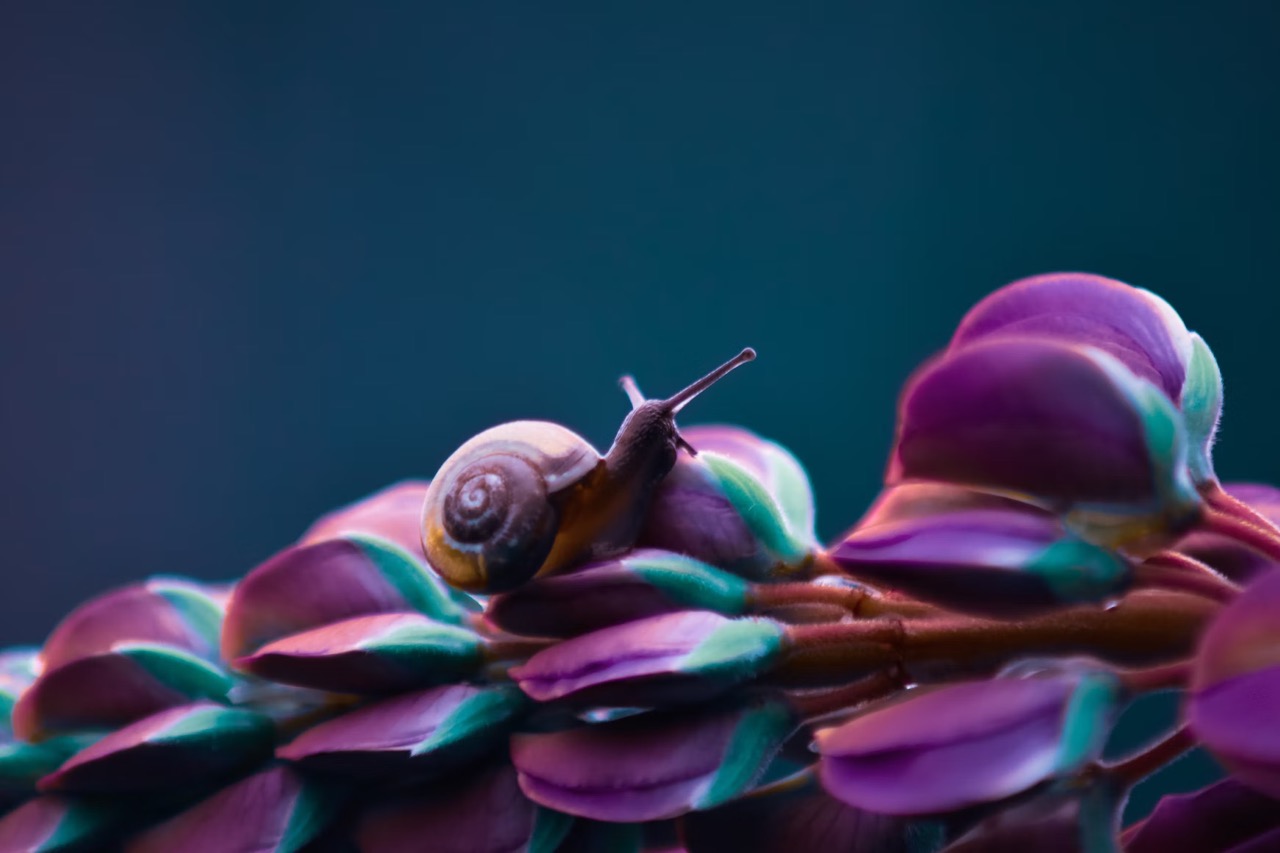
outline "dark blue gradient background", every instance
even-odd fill
[[[1214,346],[1227,377],[1227,408],[1218,459],[1224,477],[1276,480],[1274,383],[1280,186],[1280,15],[1267,4],[967,3],[783,4],[740,2],[719,7],[659,2],[604,9],[593,3],[8,3],[0,13],[0,426],[5,592],[0,607],[0,642],[39,641],[60,614],[87,595],[154,572],[231,579],[289,541],[318,513],[400,477],[429,474],[467,436],[500,420],[556,418],[604,447],[628,407],[614,380],[632,370],[651,393],[666,393],[749,343],[761,358],[691,407],[685,420],[737,420],[790,445],[812,469],[825,536],[854,521],[878,487],[899,385],[983,293],[1025,273],[1072,268],[1103,272],[1162,292]]]

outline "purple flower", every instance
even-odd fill
[[[587,565],[570,573],[535,579],[513,591],[491,597],[485,617],[500,629],[530,636],[569,637],[652,616],[688,609],[705,609],[728,615],[740,615],[748,608],[750,585],[735,575],[724,572],[692,558],[656,549],[637,549],[619,557]]]
[[[564,699],[583,704],[643,706],[696,701],[714,696],[765,671],[781,655],[784,633],[782,625],[763,619],[731,619],[706,611],[685,611],[636,621],[576,637],[533,655],[526,663],[511,670],[523,690],[538,702]]]
[[[693,810],[714,807],[739,795],[754,785],[797,724],[788,708],[780,703],[766,701],[733,707],[650,713],[564,731],[516,735],[511,740],[511,758],[520,775],[520,786],[532,800],[565,813],[611,822],[640,822],[674,817]]]
[[[1280,570],[1272,570],[1258,576],[1234,602],[1223,608],[1204,634],[1196,658],[1186,712],[1189,723],[1206,748],[1228,768],[1236,778],[1269,796],[1280,797],[1280,730],[1275,721],[1280,718],[1280,620]]]
[[[305,769],[353,777],[396,777],[399,781],[441,773],[467,763],[504,742],[507,735],[528,702],[513,685],[484,687],[457,684],[400,695],[360,708],[313,727],[276,752],[279,757],[296,762]]]
[[[13,712],[14,731],[25,740],[43,739],[53,733],[118,726],[195,699],[224,699],[233,682],[216,662],[217,636],[222,613],[220,597],[197,585],[174,579],[159,578],[114,591],[92,600],[71,612],[55,629],[41,652],[44,671],[18,700]]]
[[[0,840],[3,844],[3,850],[26,853],[104,849],[114,838],[118,825],[122,822],[120,813],[104,803],[90,804],[60,796],[41,796],[28,801],[0,819]]]
[[[209,703],[197,703],[163,711],[115,731],[74,755],[56,771],[40,780],[40,791],[85,794],[166,791],[174,787],[197,784],[253,766],[270,756],[274,733],[270,719],[245,709],[228,708]]]
[[[1022,279],[997,290],[973,307],[961,322],[950,344],[953,352],[980,341],[1003,337],[1038,339],[1094,347],[1115,358],[1135,376],[1153,384],[1183,411],[1189,435],[1189,461],[1196,482],[1214,481],[1210,452],[1221,409],[1221,378],[1215,358],[1199,335],[1189,332],[1175,310],[1156,294],[1104,277],[1082,273],[1054,273]]]
[[[237,669],[281,683],[327,691],[363,694],[393,692],[452,681],[473,675],[484,662],[484,644],[480,637],[467,629],[430,619],[418,613],[388,613],[353,618],[281,638],[233,662]]]
[[[1020,616],[1065,605],[1096,601],[1120,593],[1130,580],[1130,565],[1118,555],[1068,535],[1057,518],[1031,506],[1014,506],[959,509],[856,528],[831,550],[831,557],[858,578],[883,583],[914,596],[966,612],[997,616]]]
[[[928,364],[909,381],[901,402],[897,438],[886,480],[891,485],[913,480],[931,480],[1028,499],[1065,516],[1069,526],[1101,544],[1138,543],[1183,531],[1197,516],[1201,500],[1191,483],[1186,462],[1186,438],[1181,416],[1154,386],[1133,376],[1124,366],[1101,350],[1046,341],[998,338],[973,344]]]
[[[823,785],[834,796],[852,806],[878,812],[906,815],[946,812],[1019,794],[1046,780],[1074,771],[1097,755],[1105,741],[1117,687],[1106,675],[1077,674],[1005,679],[957,684],[907,693],[905,698],[873,709],[837,727],[817,732]]]
[[[315,838],[333,818],[334,796],[318,786],[306,782],[296,773],[287,767],[273,767],[250,776],[205,799],[178,815],[134,837],[126,847],[127,853],[223,853],[227,851],[252,851],[256,853],[289,853],[297,850]]]
[[[682,430],[683,437],[699,452],[697,456],[682,455],[655,493],[637,545],[684,554],[746,577],[761,579],[797,570],[807,564],[816,545],[813,498],[806,473],[795,457],[779,445],[741,428],[724,426],[700,426]]]
[[[229,604],[221,642],[222,656],[232,661],[282,637],[354,617],[374,614],[419,611],[441,621],[459,624],[466,620],[467,611],[459,604],[459,598],[421,560],[387,542],[358,535],[343,535],[306,545],[288,547],[251,571],[237,586]]]

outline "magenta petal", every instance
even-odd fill
[[[1128,564],[1112,553],[1070,537],[1055,518],[1029,507],[962,509],[854,529],[830,552],[832,558],[855,576],[884,584],[919,598],[967,612],[999,617],[1024,615],[1070,604],[1093,601],[1121,593],[1131,577]]]
[[[1195,661],[1191,686],[1196,691],[1202,691],[1229,679],[1280,666],[1280,622],[1275,618],[1280,609],[1280,568],[1273,568],[1252,581],[1238,597],[1218,613],[1202,636]]]
[[[513,736],[511,743],[512,762],[520,773],[521,788],[534,801],[566,813],[611,822],[640,822],[674,817],[696,809],[714,807],[743,793],[757,780],[796,724],[782,705],[765,703],[738,707],[646,714],[572,730]]]
[[[485,618],[498,629],[527,636],[546,637],[571,637],[652,616],[684,609],[681,603],[664,594],[662,590],[631,571],[623,560],[610,560],[583,567],[570,573],[535,579],[510,592],[492,596],[485,611]]]
[[[1243,782],[1272,797],[1280,798],[1280,728],[1275,724],[1280,717],[1280,666],[1272,666],[1249,674],[1232,677],[1193,694],[1188,701],[1188,720],[1205,747]]]
[[[1212,851],[1235,850],[1239,847],[1265,838],[1280,828],[1280,803],[1232,779],[1226,779],[1193,793],[1164,796],[1146,820],[1126,830],[1123,837],[1125,853],[1172,853],[1176,851]]]
[[[254,675],[286,684],[336,692],[368,694],[394,692],[457,680],[474,674],[483,663],[483,644],[479,636],[468,630],[432,620],[418,613],[389,613],[354,618],[280,638],[262,647],[256,653],[235,659],[235,666]]]
[[[1205,747],[1242,781],[1271,796],[1280,796],[1280,729],[1275,725],[1280,716],[1280,624],[1275,616],[1280,610],[1280,569],[1271,569],[1254,579],[1238,598],[1220,611],[1202,637],[1195,661],[1186,710],[1188,722]]]
[[[331,810],[324,808],[328,799],[313,787],[309,787],[294,771],[284,767],[274,767],[248,777],[205,799],[195,806],[131,839],[125,848],[128,853],[204,853],[283,853],[297,850],[317,835],[332,818]]]
[[[784,448],[745,429],[729,426],[696,426],[682,430],[683,437],[700,452],[698,456],[681,455],[655,492],[636,545],[687,555],[745,577],[764,578],[783,570],[792,572],[803,564],[813,543],[814,507],[807,476],[799,462]],[[741,495],[735,495],[708,461],[712,457],[728,460],[757,482],[762,493],[775,504],[776,515],[769,521],[747,519],[757,505],[754,498],[743,504]]]
[[[391,541],[425,561],[422,545],[421,521],[424,501],[429,482],[424,480],[406,480],[389,486],[347,506],[334,510],[315,521],[300,538],[299,543],[305,545],[351,533],[370,535]]]
[[[997,340],[975,345],[927,365],[910,380],[902,399],[898,435],[888,478],[891,483],[919,478],[1035,496],[1065,509],[1079,503],[1124,504],[1156,504],[1159,499],[1158,472],[1149,449],[1140,413],[1113,376],[1089,352],[1053,343],[1018,340]]]
[[[227,661],[246,655],[279,638],[356,616],[422,610],[442,619],[460,615],[444,590],[444,583],[424,564],[405,552],[376,541],[347,536],[287,548],[252,570],[237,586],[227,611],[221,642],[221,653]]]
[[[40,790],[90,794],[167,791],[175,787],[207,782],[219,776],[249,767],[270,756],[274,734],[270,720],[253,712],[205,703],[197,703],[160,712],[112,733],[72,756],[56,771],[40,780]]]
[[[505,764],[472,775],[374,806],[361,818],[354,836],[362,853],[421,853],[427,840],[433,853],[510,853],[514,851],[555,849],[569,827],[569,818],[543,810],[525,797],[518,786],[515,769]]]
[[[1192,348],[1189,332],[1171,306],[1154,294],[1112,279],[1085,273],[1053,273],[1019,280],[988,295],[966,314],[950,343],[953,350],[998,336],[1059,340],[1067,343],[1094,346],[1116,358],[1136,375],[1154,383],[1174,402],[1180,400]]]
[[[708,611],[684,611],[631,622],[570,639],[535,654],[526,663],[510,670],[524,691],[537,701],[568,699],[583,703],[623,706],[643,706],[708,699],[767,670],[782,648],[783,628],[767,620],[730,619]]]
[[[894,703],[873,709],[838,727],[818,732],[817,741],[823,784],[832,795],[853,806],[887,814],[928,814],[953,810],[1018,794],[1058,773],[1067,755],[1063,742],[1070,704],[1080,682],[1074,677],[1041,677],[966,683],[912,693]]]
[[[279,757],[297,762],[305,769],[337,773],[347,777],[395,776],[400,781],[412,776],[435,775],[471,761],[503,742],[527,700],[513,686],[487,687],[452,685],[397,696],[357,709],[308,729],[287,745],[276,750]]]
[[[108,849],[122,816],[103,805],[89,805],[59,796],[42,796],[30,800],[0,818],[0,849],[8,853],[28,853],[32,851],[91,851]]]
[[[1010,510],[1052,518],[1052,514],[1033,505],[1007,497],[944,483],[922,481],[905,483],[885,488],[872,505],[852,529],[859,530],[891,523],[911,521],[957,511],[992,509]]]
[[[27,740],[40,740],[52,733],[119,727],[154,713],[188,703],[193,697],[161,682],[135,661],[123,655],[109,653],[80,658],[44,674],[20,698],[13,709],[13,727],[18,736]]]
[[[156,578],[149,581],[113,591],[94,598],[76,608],[62,619],[46,641],[42,651],[46,669],[52,669],[82,657],[108,652],[115,644],[123,642],[141,642],[168,645],[208,658],[216,658],[218,626],[216,620],[220,615],[219,598],[198,585],[174,579]]]

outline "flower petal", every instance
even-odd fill
[[[249,853],[294,853],[316,837],[332,819],[335,799],[332,793],[304,780],[288,767],[273,767],[250,776],[222,790],[176,816],[134,837],[126,846],[127,853],[223,853],[228,850]]]
[[[1200,504],[1188,472],[1186,435],[1181,416],[1155,387],[1133,376],[1119,362],[1098,350],[1049,342],[999,338],[969,346],[925,366],[909,382],[902,399],[897,438],[887,478],[890,485],[913,479],[933,480],[1032,499],[1068,516],[1068,523],[1102,544],[1127,543],[1179,533],[1196,517]]]
[[[1221,610],[1202,637],[1195,662],[1186,709],[1187,720],[1206,748],[1240,780],[1269,796],[1280,797],[1280,731],[1274,723],[1280,716],[1280,628],[1275,615],[1280,607],[1280,569],[1272,569],[1254,579],[1238,598]]]
[[[111,728],[129,724],[156,712],[186,704],[196,699],[224,701],[234,682],[222,669],[192,654],[163,644],[117,643],[110,652],[80,657],[46,672],[23,694],[13,709],[13,730],[26,740],[41,740],[52,734]]]
[[[101,804],[91,804],[56,796],[43,796],[28,801],[0,819],[0,836],[5,850],[26,853],[57,853],[103,849],[115,837],[120,819],[120,812]]]
[[[483,665],[483,640],[469,629],[436,621],[417,613],[388,613],[352,618],[278,639],[235,661],[235,667],[258,676],[287,684],[337,692],[362,694],[392,692],[448,682],[472,675]]]
[[[1067,534],[1056,519],[1031,507],[964,509],[855,529],[830,552],[833,559],[856,576],[883,583],[914,596],[963,611],[996,616],[1020,616],[1057,607],[1100,600],[1120,593],[1130,582],[1130,565],[1118,555]]]
[[[1157,295],[1119,281],[1085,273],[1055,273],[1026,278],[1000,288],[983,299],[966,314],[950,343],[953,350],[997,336],[1046,339],[1097,347],[1122,362],[1132,373],[1157,385],[1173,402],[1180,400],[1192,351],[1191,336],[1175,310]]]
[[[622,706],[647,706],[707,699],[766,671],[781,654],[784,632],[780,624],[764,619],[731,619],[706,611],[687,611],[648,618],[579,636],[542,651],[511,671],[523,690],[538,702],[566,698],[580,703]]]
[[[683,437],[700,452],[695,456],[682,455],[656,491],[638,541],[640,545],[684,554],[744,576],[763,579],[781,570],[794,570],[806,564],[816,544],[813,498],[807,475],[797,459],[781,446],[738,427],[705,426],[682,430]]]
[[[112,733],[68,759],[58,770],[40,780],[40,790],[87,794],[106,794],[164,790],[207,781],[249,767],[270,756],[274,734],[270,719],[250,711],[202,702],[160,712]]]
[[[276,752],[278,756],[299,763],[305,770],[337,773],[345,777],[395,776],[400,782],[410,777],[434,776],[472,761],[502,743],[528,702],[514,685],[482,687],[463,685],[451,685],[397,696],[355,710],[313,727]]]
[[[41,650],[46,669],[53,669],[80,658],[110,651],[119,643],[144,643],[168,645],[211,660],[216,660],[218,637],[223,609],[218,595],[205,587],[181,579],[158,577],[142,583],[122,588],[94,598],[76,608],[59,622]]]
[[[526,636],[569,637],[640,619],[690,608],[703,609],[736,616],[747,610],[749,586],[743,579],[686,556],[656,549],[639,549],[614,559],[591,564],[571,573],[536,579],[513,591],[492,597],[486,610],[486,618],[501,629]]]
[[[221,643],[222,656],[228,660],[252,653],[273,640],[357,616],[418,610],[439,621],[462,624],[468,614],[441,579],[419,559],[387,542],[358,535],[346,535],[285,549],[254,569],[238,584],[229,606]]]
[[[740,795],[760,778],[774,755],[795,728],[797,722],[784,704],[766,701],[742,706],[644,714],[593,726],[547,733],[515,735],[511,743],[512,761],[519,772],[521,788],[532,800],[565,813],[611,822],[640,822],[674,817],[692,810],[714,807]]]
[[[904,699],[873,709],[838,727],[817,733],[823,784],[831,794],[849,805],[887,814],[926,814],[944,812],[1010,797],[1059,774],[1071,772],[1102,750],[1117,689],[1112,678],[1101,673],[970,682],[908,693]]]

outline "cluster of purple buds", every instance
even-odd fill
[[[972,308],[947,348],[907,381],[882,493],[860,522],[825,548],[815,535],[813,498],[804,468],[784,447],[735,426],[676,428],[675,417],[693,398],[754,354],[750,349],[670,399],[645,399],[633,379],[622,380],[633,407],[606,454],[556,423],[520,422],[488,429],[458,449],[430,482],[404,481],[317,520],[298,540],[227,586],[160,576],[95,598],[66,616],[41,647],[0,652],[0,853],[111,850],[147,853],[634,851],[950,851],[1196,853],[1280,850],[1280,490],[1219,483],[1210,458],[1223,396],[1217,364],[1206,344],[1155,294],[1090,274],[1053,274],[1011,283]],[[1123,828],[1120,815],[1133,786],[1199,745],[1220,763],[1228,778],[1196,793],[1166,797],[1145,821]],[[1135,697],[1158,690],[1181,691],[1180,720],[1133,755],[1105,758],[1115,721]]]

